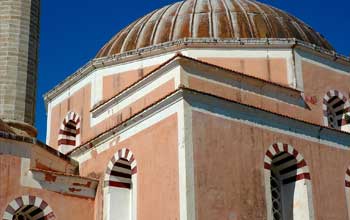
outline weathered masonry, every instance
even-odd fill
[[[45,95],[48,118],[46,144],[18,134],[6,123],[0,123],[0,206],[0,214],[5,219],[158,220],[170,219],[189,220],[208,220],[219,219],[238,220],[253,219],[276,220],[350,220],[350,105],[349,101],[350,59],[336,53],[331,45],[323,36],[301,21],[286,12],[252,0],[188,0],[169,5],[145,15],[119,32],[105,44],[93,59]]]
[[[35,118],[35,107],[38,57],[39,33],[40,0],[1,0],[0,3],[0,85],[0,119],[4,120],[10,124],[14,129],[19,130],[31,136],[37,135],[33,127]]]

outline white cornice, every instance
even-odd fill
[[[179,40],[164,43],[127,52],[107,57],[94,59],[90,61],[43,96],[46,104],[67,89],[96,69],[103,68],[113,65],[127,62],[143,58],[154,56],[168,52],[189,48],[292,48],[297,46],[319,54],[329,58],[336,62],[341,62],[350,66],[350,58],[339,54],[333,51],[329,51],[315,45],[305,42],[297,40],[293,38],[289,39],[216,39],[206,38],[196,39],[187,38]]]
[[[185,100],[193,110],[200,111],[242,123],[266,129],[274,132],[283,134],[322,144],[340,149],[349,150],[350,134],[345,132],[291,118],[251,106],[236,102],[231,101],[208,94],[193,90],[181,88],[166,98],[128,120],[100,135],[71,152],[69,156],[79,161],[81,157],[93,149],[97,148],[121,135],[135,126],[155,116],[159,113],[169,108],[180,101]],[[132,132],[139,132],[134,130]]]

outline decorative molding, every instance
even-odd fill
[[[75,148],[75,147],[80,145],[81,118],[80,117],[77,113],[73,112],[68,112],[62,123],[59,131],[58,142],[59,151],[62,153],[67,154],[65,153],[69,152]]]
[[[29,195],[25,195],[17,198],[10,202],[5,211],[3,218],[3,220],[13,220],[13,218],[15,214],[21,207],[30,205],[41,209],[43,213],[43,219],[48,220],[55,220],[56,218],[50,206],[42,199],[38,197]]]
[[[104,181],[104,187],[111,187],[126,188],[130,189],[131,188],[132,180],[132,176],[136,174],[137,172],[137,164],[135,158],[133,154],[129,149],[123,148],[116,153],[110,161],[107,168]]]
[[[164,43],[115,55],[96,59],[90,61],[51,90],[44,95],[44,99],[47,107],[48,102],[60,94],[65,90],[83,78],[96,69],[135,60],[152,56],[152,55],[163,54],[165,49],[168,52],[172,52],[178,50],[190,48],[214,48],[212,47],[221,48],[292,48],[297,46],[325,55],[333,60],[341,60],[350,64],[350,58],[339,54],[333,51],[329,51],[312,44],[292,38],[288,39],[271,39],[267,38],[263,39],[223,39],[203,38],[199,39],[185,38],[178,40]]]
[[[96,190],[99,183],[98,179],[94,179],[80,176],[63,173],[56,172],[37,169],[32,169],[27,173],[30,173],[29,178],[37,182],[41,189],[58,193],[66,195],[75,196],[80,198],[84,198],[95,199],[96,194]],[[34,186],[28,186],[34,188],[39,188]]]
[[[337,114],[335,120],[339,121],[338,124],[340,124],[339,129],[343,128],[341,127],[348,124],[348,123],[344,115],[345,115],[349,112],[350,108],[349,102],[348,101],[346,97],[340,91],[336,90],[331,90],[327,92],[323,99],[323,108],[322,106],[323,112],[323,117],[324,125],[328,127],[330,126],[328,116],[329,118],[328,111],[328,103],[332,98],[336,97],[344,103],[343,106],[341,113]],[[335,103],[336,106],[339,103]]]
[[[4,154],[17,155],[21,157],[29,157],[31,147],[38,147],[44,150],[49,153],[49,154],[61,159],[66,162],[75,167],[79,165],[76,161],[66,155],[63,154],[51,147],[41,142],[37,139],[13,134],[0,131],[0,139],[4,139],[13,141],[11,145],[7,142],[2,142],[5,144],[0,144],[0,154]],[[18,149],[17,148],[22,150],[15,150],[13,149]]]
[[[291,182],[294,182],[305,179],[311,180],[309,169],[304,159],[301,154],[290,145],[282,143],[276,143],[272,145],[271,145],[265,155],[264,162],[264,169],[269,170],[271,170],[272,164],[272,162],[275,156],[277,156],[282,153],[286,153],[290,155],[291,156],[293,156],[296,161],[295,167],[294,168],[295,172],[295,176],[289,177],[288,177],[282,181],[286,184],[287,184]],[[291,173],[294,170],[290,170]]]
[[[84,154],[89,150],[97,146],[104,145],[102,144],[111,139],[124,132],[129,133],[131,128],[135,129],[132,133],[141,131],[134,127],[140,124],[144,124],[142,127],[147,127],[156,122],[149,122],[145,124],[145,121],[151,118],[157,118],[156,121],[159,121],[158,118],[162,118],[157,113],[161,112],[176,103],[182,99],[182,94],[180,90],[176,90],[176,91],[170,94],[166,97],[134,115],[133,117],[121,122],[121,123],[90,140],[78,147],[68,154],[71,156],[71,157],[81,162],[79,157]],[[170,111],[174,114],[176,112]]]
[[[276,143],[269,146],[264,158],[265,196],[266,194],[267,218],[269,220],[273,220],[276,213],[283,214],[285,216],[291,216],[297,219],[314,220],[314,214],[312,194],[312,186],[309,168],[301,154],[289,144],[281,143]],[[282,196],[282,200],[290,202],[289,204],[293,204],[293,207],[285,206],[281,200],[281,207],[284,206],[282,213],[281,213],[282,209],[276,209],[276,193],[276,189],[272,184],[274,177],[278,177],[278,181],[280,185],[279,189],[282,195],[288,195],[285,197]]]
[[[350,134],[346,132],[322,126],[305,121],[297,119],[281,114],[276,113],[252,106],[229,100],[206,93],[183,88],[182,91],[186,101],[191,105],[194,110],[202,112],[245,124],[247,124],[251,126],[263,128],[274,132],[298,138],[320,144],[326,145],[330,147],[349,150]]]

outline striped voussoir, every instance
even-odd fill
[[[3,220],[13,220],[15,215],[19,212],[27,214],[30,216],[33,216],[33,219],[51,220],[55,220],[56,218],[51,208],[48,204],[48,203],[41,199],[41,198],[34,196],[27,195],[16,198],[7,206],[3,216]]]
[[[66,153],[73,149],[79,144],[80,138],[80,118],[78,114],[74,112],[69,112],[64,119],[59,131],[58,144],[59,148],[62,153]]]
[[[271,145],[265,155],[264,162],[264,168],[270,171],[273,167],[275,171],[277,171],[282,180],[283,184],[287,184],[306,179],[310,180],[311,179],[308,166],[307,166],[306,162],[300,153],[296,150],[290,145],[281,143],[276,143]]]
[[[345,187],[350,188],[350,167],[346,170],[345,181]]]
[[[137,164],[135,158],[133,154],[129,149],[123,148],[116,153],[110,161],[108,165],[105,177],[104,186],[106,187],[110,187],[125,188],[129,189],[131,188],[132,180],[132,175],[135,175],[137,172]]]
[[[348,122],[345,117],[345,116],[350,110],[350,106],[345,96],[340,92],[336,90],[331,90],[326,93],[326,94],[323,100],[323,110],[324,124],[325,126],[329,126],[335,128],[340,128],[348,124]]]

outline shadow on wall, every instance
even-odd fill
[[[295,184],[296,170],[297,166],[297,162],[294,156],[288,154],[284,152],[274,157],[272,161],[271,173],[270,182],[271,186],[272,206],[272,212],[274,220],[294,220],[294,202]]]

